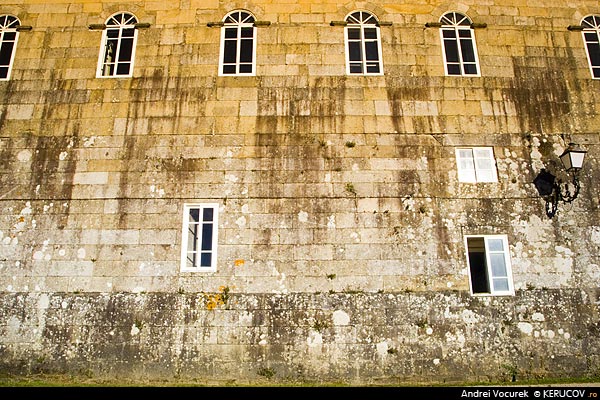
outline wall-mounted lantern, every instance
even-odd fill
[[[546,213],[549,218],[553,218],[557,211],[559,201],[566,203],[570,203],[576,199],[580,190],[580,184],[578,174],[582,167],[587,151],[581,149],[578,144],[570,142],[566,150],[560,155],[560,159],[566,171],[571,177],[572,181],[563,183],[561,180],[557,180],[555,176],[544,169],[543,169],[533,182],[540,195],[546,200]],[[574,188],[573,192],[570,188]]]

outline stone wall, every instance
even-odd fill
[[[332,384],[410,384],[519,381],[546,378],[567,378],[588,376],[600,367],[596,350],[600,344],[597,310],[598,291],[538,289],[519,292],[515,297],[475,297],[456,291],[381,293],[260,294],[158,293],[22,293],[2,296],[0,307],[6,317],[3,338],[4,347],[2,368],[12,374],[60,373],[107,379],[129,379],[141,381],[165,380],[218,384],[275,382]]]
[[[23,26],[10,79],[0,82],[0,357],[3,373],[63,372],[97,376],[241,380],[276,379],[376,382],[495,380],[529,377],[578,377],[598,375],[598,306],[600,230],[600,169],[598,165],[600,81],[591,78],[581,33],[567,29],[589,14],[600,14],[598,1],[578,1],[564,5],[551,1],[444,2],[224,1],[7,1],[0,5],[0,14],[16,15]],[[515,294],[510,296],[474,296],[470,290],[464,235],[507,234]],[[218,270],[210,273],[180,272],[183,204],[219,203]],[[220,28],[207,26],[238,7],[251,11],[263,24],[257,28],[257,76],[218,76]],[[102,31],[88,28],[119,11],[129,11],[150,27],[139,29],[133,76],[129,78],[95,78]],[[354,76],[345,74],[344,28],[331,23],[358,9],[374,13],[381,22],[383,76]],[[424,25],[455,9],[487,27],[475,29],[481,77],[445,76],[439,30]],[[557,158],[571,140],[588,150],[578,198],[549,219],[533,181],[543,167],[564,178]],[[499,182],[471,184],[457,182],[456,146],[493,146]]]

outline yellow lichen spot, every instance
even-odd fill
[[[208,310],[213,310],[218,305],[211,299],[210,298],[207,302],[206,307]]]
[[[246,262],[242,259],[238,259],[234,261],[234,266],[243,266],[245,263]]]
[[[206,306],[208,310],[213,310],[218,306],[226,304],[229,297],[228,293],[230,289],[229,286],[220,286],[218,290],[221,293],[207,294],[203,294],[206,299]]]

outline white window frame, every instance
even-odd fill
[[[581,26],[583,26],[582,37],[585,44],[585,48],[589,67],[592,79],[600,79],[600,15],[589,15],[582,19]],[[590,50],[590,46],[594,48],[594,51]]]
[[[217,268],[218,223],[219,205],[215,203],[185,203],[183,209],[183,219],[181,241],[181,259],[180,270],[183,272],[215,272]],[[202,249],[200,248],[203,241],[202,234],[204,229],[191,229],[193,225],[197,228],[202,227],[212,225],[211,233],[212,237],[209,239],[208,248]],[[204,210],[212,209],[212,221],[204,220]],[[210,263],[207,265],[201,265],[202,259],[202,253],[210,255]],[[191,217],[192,211],[197,212],[198,217],[198,221],[192,224]]]
[[[455,152],[459,182],[468,183],[498,182],[497,169],[494,154],[493,147],[456,147]]]
[[[474,30],[471,26],[472,22],[466,15],[458,12],[447,12],[439,19],[442,25],[440,29],[440,35],[445,72],[446,76],[460,76],[479,77],[480,73],[479,58],[476,43]],[[454,41],[457,48],[458,61],[449,61],[447,53],[446,42]],[[466,42],[470,42],[473,52],[474,61],[465,61],[462,47]],[[450,73],[450,66],[459,66],[460,74],[454,73]],[[471,73],[466,71],[465,67],[473,65],[476,67],[476,73]],[[444,38],[445,32],[453,34],[455,38]],[[468,37],[461,37],[461,35],[468,35]]]
[[[346,16],[345,20],[347,24],[344,29],[345,45],[346,75],[374,75],[376,76],[384,74],[383,67],[380,29],[378,25],[378,21],[375,15],[367,11],[358,10],[351,13]],[[359,43],[359,47],[360,51],[359,60],[350,60],[350,43]],[[367,46],[373,43],[377,46],[377,60],[367,60]],[[359,34],[359,39],[350,39],[349,30],[358,30]],[[374,29],[376,36],[375,38],[366,38],[365,31]],[[361,72],[351,72],[352,66],[360,66]],[[375,66],[380,70],[377,72],[368,72],[368,69]]]
[[[256,58],[257,36],[257,29],[254,23],[256,20],[254,15],[246,10],[236,10],[227,14],[223,19],[224,24],[221,29],[221,33],[220,48],[218,76],[256,76]],[[252,39],[252,47],[251,62],[241,62],[242,46],[242,41]],[[235,42],[235,62],[225,62],[226,42]],[[247,72],[240,72],[241,66],[246,66],[251,65],[251,71]],[[242,37],[242,33],[249,29],[251,29],[252,37]],[[224,72],[225,66],[233,66],[236,72]],[[226,33],[235,31],[235,38],[226,38]]]
[[[137,17],[131,13],[127,12],[118,12],[109,17],[105,23],[106,27],[103,31],[102,39],[99,54],[96,75],[97,78],[127,78],[133,76],[135,58],[137,43],[138,31],[135,25],[138,21]],[[125,60],[121,58],[124,53],[121,52],[123,41],[132,38],[130,60]],[[109,59],[109,39],[111,43],[116,43],[116,48],[113,50],[116,55],[115,60]],[[129,66],[127,73],[119,73],[119,67],[128,64]],[[130,31],[133,31],[133,36],[123,36]],[[109,35],[116,34],[116,38],[109,38]],[[111,64],[113,68],[111,72],[110,69]]]
[[[473,296],[493,296],[514,295],[514,288],[510,255],[510,251],[508,243],[508,239],[506,235],[465,235],[465,245],[469,279],[470,291]],[[474,238],[483,239],[484,243],[485,264],[484,268],[485,278],[487,282],[487,291],[479,291],[475,292],[474,285],[474,274],[473,269],[478,266],[472,266],[471,258],[469,254],[469,240]],[[498,262],[505,264],[503,274],[497,269],[503,265]],[[505,288],[501,289],[496,288],[500,282],[504,283]],[[501,249],[494,247],[501,243]]]
[[[0,76],[0,81],[8,81],[10,78],[15,57],[19,34],[17,29],[20,25],[20,21],[17,17],[10,15],[0,15],[0,49],[4,49],[12,43],[12,49],[10,49],[10,55],[7,64],[0,65],[3,68],[7,68],[5,77]],[[7,36],[14,36],[14,39],[7,39]]]

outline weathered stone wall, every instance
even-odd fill
[[[598,375],[598,307],[600,228],[598,80],[591,79],[581,32],[566,30],[589,14],[600,14],[599,2],[499,1],[478,5],[476,1],[327,2],[213,1],[7,1],[0,5],[0,14],[13,14],[32,30],[21,30],[11,80],[0,82],[0,356],[3,372],[57,371],[110,376],[179,377],[252,380],[274,371],[276,378],[368,381],[451,381],[511,377]],[[516,295],[504,297],[470,295],[464,235],[507,234]],[[272,24],[257,28],[257,74],[253,77],[218,77],[220,29],[206,26],[239,7]],[[215,273],[180,272],[182,209],[185,202],[219,203],[218,267]],[[95,78],[101,31],[88,29],[118,11],[129,11],[151,27],[139,30],[133,78]],[[366,9],[390,24],[381,24],[384,76],[346,76],[343,27],[329,25],[357,9]],[[445,77],[438,29],[424,26],[455,9],[488,27],[475,29],[481,77]],[[532,181],[543,167],[561,175],[558,156],[571,140],[588,149],[580,197],[549,220]],[[494,146],[498,183],[464,184],[457,181],[455,146]]]
[[[344,382],[350,384],[383,384],[480,382],[585,376],[600,367],[598,356],[597,291],[537,289],[519,292],[515,297],[473,297],[463,292],[449,291],[402,293],[236,294],[220,297],[210,294],[146,293],[106,293],[84,294],[62,293],[24,293],[2,296],[0,305],[7,315],[3,338],[4,346],[10,348],[10,358],[4,353],[2,368],[14,374],[49,373],[75,373],[81,376],[141,380],[170,378],[187,381],[241,383],[268,380],[279,382]]]

